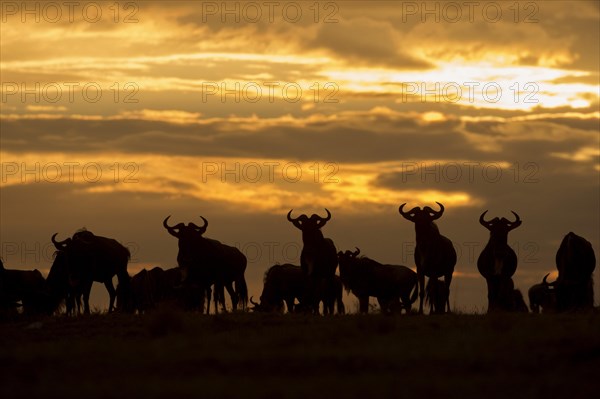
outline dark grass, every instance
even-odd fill
[[[406,316],[358,315],[327,317],[291,315],[231,314],[216,316],[205,316],[164,309],[147,315],[137,316],[119,314],[97,315],[76,318],[56,317],[37,320],[13,320],[0,323],[0,398],[58,397],[62,398],[119,397],[146,398],[165,397],[222,398],[400,398],[404,397],[485,398],[533,397],[546,398],[592,398],[600,394],[600,314],[484,316],[480,315]]]

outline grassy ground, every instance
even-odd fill
[[[432,397],[457,398],[559,397],[584,398],[597,397],[600,392],[600,315],[529,315],[471,316],[467,315],[415,316],[352,315],[341,317],[316,317],[293,315],[230,314],[219,316],[203,316],[164,309],[144,316],[113,314],[74,318],[58,317],[35,320],[18,320],[0,323],[0,398],[66,397],[114,397],[275,398],[370,398]]]

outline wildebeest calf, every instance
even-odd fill
[[[45,287],[45,280],[42,275],[38,270],[21,270],[5,269],[0,259],[0,308],[3,310],[16,310],[20,301],[24,313],[37,313],[41,311],[43,296],[43,291]]]
[[[391,312],[397,307],[404,308],[408,314],[412,305],[418,297],[417,274],[406,266],[392,265],[384,265],[366,257],[357,257],[360,252],[359,248],[354,252],[348,251],[338,252],[341,280],[345,288],[353,293],[359,300],[359,308],[361,313],[367,313],[369,297],[376,297],[380,305],[382,312]]]

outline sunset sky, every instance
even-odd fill
[[[555,269],[554,256],[564,235],[572,231],[590,240],[597,254],[600,249],[600,54],[600,3],[595,1],[447,2],[354,1],[318,2],[81,2],[71,7],[59,2],[4,2],[1,9],[1,174],[0,214],[1,254],[7,268],[48,270],[52,262],[51,234],[66,238],[82,227],[128,244],[133,253],[129,274],[157,265],[166,268],[176,266],[177,242],[160,225],[168,214],[173,222],[199,222],[200,214],[210,221],[206,236],[240,247],[249,259],[246,275],[251,295],[260,296],[263,272],[277,262],[299,263],[301,233],[286,220],[286,212],[323,214],[326,206],[334,216],[322,231],[342,250],[359,247],[362,253],[382,262],[413,266],[414,225],[398,215],[398,205],[407,201],[409,207],[444,203],[447,212],[436,224],[455,243],[459,257],[451,290],[451,306],[466,312],[481,311],[487,306],[485,280],[478,273],[475,261],[488,240],[488,231],[477,222],[480,214],[510,218],[513,209],[524,221],[508,238],[520,258],[514,284],[523,291]],[[94,304],[104,308],[108,297],[102,286],[94,286]],[[600,291],[596,278],[596,305]]]

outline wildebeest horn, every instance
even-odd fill
[[[51,240],[55,247],[59,250],[61,250],[65,248],[70,240],[70,238],[65,239],[67,240],[60,241],[56,241],[55,237],[56,237],[58,233],[56,233],[52,235]]]
[[[253,296],[251,296],[250,299],[251,304],[253,304],[255,306],[260,306],[260,304],[255,302],[254,300],[253,302]]]
[[[553,287],[555,286],[555,282],[551,283],[549,283],[548,284],[547,279],[550,274],[551,273],[549,273],[545,275],[542,281],[542,284],[547,286],[551,286]]]
[[[408,213],[403,211],[403,209],[406,204],[407,203],[404,203],[400,205],[399,209],[399,213],[405,218],[409,219],[409,215]]]
[[[293,210],[292,208],[288,213],[287,216],[287,220],[291,222],[297,221],[300,218],[295,218],[295,219],[291,217],[291,214]]]
[[[169,226],[167,222],[171,215],[168,216],[164,219],[163,224],[164,228],[168,229],[166,230],[172,229],[175,227],[173,226],[174,227]]]
[[[442,216],[445,209],[442,203],[436,202],[440,207],[440,210],[438,211],[433,211],[432,209],[432,213],[434,214],[433,220],[440,218]]]
[[[324,218],[323,218],[315,214],[314,213],[311,217],[311,221],[312,219],[316,219],[316,222],[319,227],[321,227],[325,225],[331,218],[331,214],[329,210],[326,207],[325,209],[328,215]]]
[[[515,217],[516,218],[514,222],[511,222],[511,229],[513,229],[521,225],[522,222],[518,214],[515,212],[511,210],[511,212]]]
[[[356,248],[355,246],[356,250],[357,251],[353,252],[353,256],[355,257],[359,255],[360,254],[360,250],[357,246]]]
[[[169,226],[167,222],[170,217],[170,215],[166,217],[163,222],[163,225],[172,236],[179,237],[179,233],[178,233],[174,230],[183,228],[184,227],[183,223],[180,223],[174,226]]]
[[[488,211],[489,210],[485,210],[480,216],[479,220],[480,224],[487,228],[491,227],[490,226],[490,222],[489,221],[485,221],[484,217]]]
[[[208,226],[208,221],[202,216],[199,217],[204,221],[204,225],[200,227],[195,224],[191,222],[188,224],[191,226],[196,230],[199,232],[204,233],[206,230]]]

